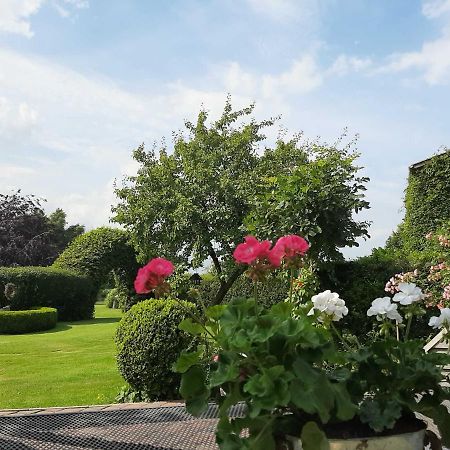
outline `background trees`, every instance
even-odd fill
[[[58,255],[75,236],[84,232],[84,227],[79,224],[66,228],[66,214],[60,208],[47,217],[41,207],[41,200],[32,195],[23,195],[18,191],[11,194],[0,194],[0,266],[43,266],[51,264]]]
[[[158,254],[191,267],[200,267],[209,257],[221,282],[215,301],[220,303],[228,289],[245,269],[232,264],[232,250],[250,232],[262,238],[274,238],[293,232],[304,235],[316,246],[315,255],[324,259],[340,257],[339,248],[348,245],[356,245],[356,238],[367,235],[368,222],[357,222],[352,215],[369,206],[364,199],[364,185],[367,179],[357,176],[359,168],[353,164],[357,156],[351,145],[340,149],[301,141],[300,136],[288,141],[279,139],[273,149],[263,149],[261,145],[265,137],[262,131],[275,123],[273,119],[258,122],[252,118],[253,106],[233,112],[229,98],[221,118],[209,124],[207,111],[201,111],[195,124],[186,121],[187,136],[180,132],[174,135],[174,149],[170,154],[164,146],[157,155],[155,150],[146,151],[142,144],[133,154],[140,167],[136,176],[126,178],[122,186],[115,190],[120,203],[113,209],[115,222],[122,224],[129,232],[142,261]]]

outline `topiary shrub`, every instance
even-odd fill
[[[55,308],[42,307],[28,310],[16,311],[0,311],[0,334],[19,334],[47,330],[55,327],[57,322],[58,314]]]
[[[119,287],[114,287],[116,288],[109,289],[105,297],[105,305],[109,308],[121,309],[125,310],[128,302],[128,297],[125,291]]]
[[[10,304],[12,310],[25,310],[37,305],[57,308],[59,320],[70,321],[88,319],[92,317],[94,308],[95,297],[90,278],[65,270],[48,267],[18,267],[10,268],[0,267],[0,304]],[[9,283],[15,286],[14,294],[8,301],[5,296],[5,286]]]
[[[133,306],[124,316],[121,320],[116,331],[115,340],[117,348],[117,360],[119,371],[133,389],[142,393],[146,398],[157,399],[169,399],[178,397],[178,388],[180,380],[179,374],[174,373],[171,368],[182,350],[187,348],[192,341],[191,337],[178,329],[178,325],[186,316],[186,309],[195,310],[195,305],[183,301],[182,306],[174,299],[154,299],[143,301]]]
[[[89,276],[92,280],[96,290],[100,289],[101,285],[107,280],[110,275],[111,271],[115,271],[118,276],[120,276],[127,286],[132,286],[138,267],[135,253],[133,248],[128,242],[128,235],[124,230],[102,227],[88,232],[75,238],[62,254],[58,258],[53,265],[53,267],[71,270],[81,274]]]

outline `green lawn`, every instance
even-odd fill
[[[0,335],[0,408],[19,408],[99,404],[112,403],[120,387],[125,384],[117,370],[115,361],[113,335],[121,316],[121,311],[108,309],[103,305],[96,305],[95,319],[87,321],[58,323],[56,328],[43,332],[20,335]]]

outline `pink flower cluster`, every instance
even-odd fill
[[[418,275],[418,271],[416,268],[414,271],[396,274],[392,277],[388,281],[385,286],[385,291],[391,294],[395,294],[400,291],[398,285],[401,283],[409,283],[414,281]]]
[[[450,247],[450,239],[446,236],[442,235],[438,235],[437,238],[440,245],[444,247]]]
[[[303,257],[309,249],[309,243],[303,238],[296,235],[288,235],[278,239],[275,245],[271,249],[271,242],[267,240],[259,241],[253,236],[248,236],[244,238],[245,242],[238,245],[233,254],[235,261],[240,264],[245,264],[251,266],[248,274],[254,281],[263,281],[267,271],[280,267],[283,261],[287,267],[300,267],[303,261]]]
[[[165,279],[172,274],[174,270],[174,266],[173,263],[163,258],[154,258],[145,266],[139,269],[134,283],[135,291],[139,294],[145,294],[154,291],[158,296],[168,291],[169,287]]]
[[[448,285],[444,287],[443,294],[443,298],[446,300],[450,300],[450,285]]]

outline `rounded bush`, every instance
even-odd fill
[[[95,303],[95,297],[90,278],[70,271],[48,267],[18,267],[10,268],[0,267],[0,304],[10,304],[12,310],[28,310],[36,305],[57,308],[59,320],[70,321],[88,319],[92,317]],[[6,299],[4,291],[7,284],[14,285],[14,293],[10,299]]]
[[[178,329],[178,325],[186,316],[186,309],[196,310],[194,304],[182,301],[182,306],[174,299],[153,299],[143,301],[133,306],[124,316],[121,320],[116,331],[115,340],[117,348],[117,361],[119,370],[124,378],[134,390],[141,392],[146,398],[155,399],[167,399],[178,397],[177,390],[181,377],[170,369],[182,350],[187,348],[192,341],[191,337]]]
[[[58,314],[55,308],[42,307],[28,310],[14,311],[0,311],[0,334],[19,334],[47,330],[55,327],[57,322]]]
[[[53,267],[70,270],[88,276],[92,279],[95,289],[99,290],[101,286],[108,278],[113,269],[119,277],[121,277],[126,284],[132,286],[132,282],[137,272],[138,266],[134,249],[128,242],[128,235],[124,230],[102,227],[88,232],[75,238],[72,242],[53,264]]]

